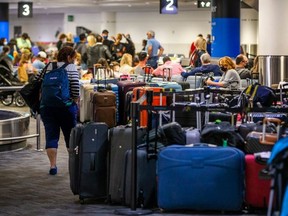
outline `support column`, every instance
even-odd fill
[[[10,37],[9,39],[9,3],[0,3],[0,38],[5,38],[9,41]]]
[[[212,57],[221,57],[225,56],[236,57],[240,52],[240,0],[212,0],[212,8],[211,6],[212,20],[211,24],[212,32],[212,44],[211,53]]]
[[[99,32],[101,33],[104,29],[107,29],[109,31],[109,35],[112,36],[112,35],[116,35],[116,17],[114,12],[101,12],[101,28]]]
[[[260,83],[270,86],[272,85],[288,79],[288,42],[287,44],[288,32],[286,27],[285,29],[285,24],[288,20],[288,0],[277,0],[277,2],[274,0],[260,0],[259,3],[259,47],[258,45],[259,63]]]

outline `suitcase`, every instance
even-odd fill
[[[158,182],[158,207],[165,210],[208,210],[231,211],[238,211],[242,209],[244,190],[244,173],[245,161],[243,152],[233,147],[217,147],[206,144],[197,144],[189,146],[179,146],[175,145],[164,148],[159,154],[157,166]]]
[[[109,202],[111,203],[124,204],[124,181],[125,159],[125,155],[127,150],[131,149],[132,145],[132,130],[131,126],[125,125],[121,125],[110,129],[110,147],[109,162],[110,166],[109,173]],[[138,141],[137,144],[143,143],[143,138],[146,133],[146,128],[137,128],[137,137]]]
[[[286,124],[288,123],[288,117],[286,113],[267,113],[259,112],[261,113],[255,112],[253,112],[248,114],[249,120],[249,121],[253,122],[257,123],[255,122],[263,121],[264,118],[275,118],[279,119]]]
[[[280,131],[281,124],[281,120],[274,118],[264,118],[263,121],[263,127],[262,132],[257,132],[253,131],[248,134],[246,138],[246,142],[244,146],[244,150],[246,154],[251,154],[260,152],[271,151],[276,141],[280,138],[280,134],[281,130]],[[275,133],[266,133],[266,126],[268,122],[277,124],[277,132]]]
[[[101,90],[102,91],[91,92],[91,99],[90,101],[92,105],[92,112],[90,120],[96,122],[105,122],[108,126],[110,128],[116,126],[116,95],[113,91]]]
[[[250,132],[254,131],[258,132],[262,132],[263,130],[263,126],[262,122],[258,122],[256,123],[252,122],[248,122],[246,123],[242,123],[240,126],[239,124],[238,131],[241,136],[245,141],[247,136]],[[269,133],[276,133],[277,131],[276,126],[273,124],[267,124],[266,127],[266,132]]]
[[[200,137],[201,142],[214,144],[220,146],[225,146],[227,145],[231,147],[236,147],[239,149],[244,150],[245,142],[244,140],[237,131],[235,126],[232,125],[228,122],[221,122],[219,123],[209,123],[204,125],[201,131],[201,139]]]
[[[140,98],[142,97],[143,99],[145,98],[141,104],[142,105],[147,105],[146,92],[150,90],[154,92],[160,92],[164,91],[164,89],[160,87],[137,87],[133,89],[133,97],[132,101],[136,101]],[[148,119],[148,114],[147,110],[141,110],[139,116],[139,126],[142,127],[147,127]],[[166,96],[158,96],[154,95],[153,98],[152,106],[166,106],[167,104],[166,100]]]
[[[120,125],[124,125],[127,124],[127,114],[125,109],[126,107],[126,100],[125,102],[126,93],[132,90],[136,87],[144,86],[147,84],[144,82],[135,82],[129,81],[125,80],[127,81],[119,81],[117,84],[119,88],[118,90],[119,92],[119,123]]]
[[[151,208],[157,206],[156,185],[156,157],[149,157],[149,156],[145,147],[137,149],[137,188],[136,186],[137,202],[138,200],[137,206],[143,208]],[[131,204],[131,179],[132,153],[131,149],[126,152],[125,173],[125,183],[124,187],[125,195],[125,205],[130,206]]]
[[[166,90],[170,91],[171,89],[177,92],[183,91],[182,90],[181,84],[180,86],[177,82],[158,81],[156,82],[151,82],[147,84],[151,87],[160,87],[164,88],[165,91],[168,91]]]
[[[245,182],[246,186],[245,195],[245,202],[249,209],[258,208],[268,208],[270,189],[271,180],[267,173],[266,174],[262,171],[266,168],[266,165],[268,158],[265,159],[262,155],[267,154],[266,152],[261,152],[263,153],[251,154],[245,155]]]
[[[92,107],[90,103],[90,95],[94,90],[95,85],[91,84],[84,84],[80,86],[80,114],[79,118],[80,122],[84,123],[85,122],[90,121],[92,112]]]
[[[97,123],[93,122],[83,125],[79,125],[72,129],[69,144],[69,165],[70,187],[75,196],[78,194],[81,202],[84,202],[84,198],[107,198],[107,165],[108,143],[108,126],[104,123]]]
[[[200,142],[200,133],[199,129],[192,127],[185,129],[186,137],[186,145],[189,144],[201,143]]]

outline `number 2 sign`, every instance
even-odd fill
[[[33,17],[33,3],[31,2],[18,2],[18,15],[19,19],[21,17]]]
[[[178,12],[178,0],[161,0],[160,3],[160,14],[177,14]]]

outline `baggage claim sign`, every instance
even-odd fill
[[[178,0],[160,0],[160,14],[177,14],[178,12]]]
[[[33,3],[31,2],[18,2],[18,16],[19,18],[28,17],[32,18],[33,16]]]

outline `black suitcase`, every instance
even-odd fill
[[[137,206],[143,208],[149,208],[156,207],[157,203],[157,199],[156,192],[157,188],[156,177],[156,161],[157,163],[156,157],[150,157],[147,153],[146,147],[141,147],[143,148],[137,149],[137,185],[136,189],[137,197]],[[131,204],[131,181],[132,151],[128,150],[126,153],[125,172],[124,188],[125,194],[125,205],[130,206]]]
[[[245,153],[247,154],[251,154],[268,151],[272,151],[272,149],[275,143],[281,136],[281,120],[274,118],[264,118],[263,121],[263,128],[261,132],[252,131],[246,136],[246,140],[244,148]],[[270,133],[266,132],[266,126],[268,122],[272,123],[272,122],[276,124],[277,126],[277,132],[275,133]]]
[[[108,128],[107,124],[103,123],[98,123],[92,122],[82,126],[80,124],[74,128],[71,133],[69,145],[69,167],[70,183],[70,187],[74,195],[79,195],[80,202],[84,202],[84,198],[100,198],[107,199],[107,166],[108,144]]]
[[[110,129],[110,138],[109,161],[110,166],[109,171],[109,194],[108,201],[113,204],[124,204],[124,194],[123,190],[124,184],[125,156],[127,150],[131,149],[132,145],[132,130],[131,126],[127,125],[121,125]],[[143,138],[146,133],[146,129],[142,128],[138,128],[137,132],[138,144],[143,143]]]

